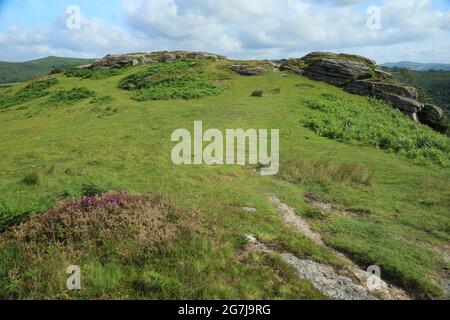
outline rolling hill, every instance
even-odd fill
[[[425,92],[432,100],[449,114],[450,114],[450,71],[416,71],[402,72],[398,69],[388,69],[393,75],[395,79],[404,83],[423,89]]]
[[[0,89],[0,248],[0,299],[296,299],[361,298],[400,299],[405,297],[435,299],[448,297],[449,280],[450,204],[450,139],[411,119],[387,103],[347,92],[340,87],[309,79],[293,69],[280,70],[280,66],[267,61],[234,61],[208,54],[172,52],[109,57],[99,64],[101,68],[75,69]],[[218,160],[203,164],[175,164],[172,157],[178,130],[194,132],[194,122],[202,121],[204,129],[279,129],[279,173],[273,177],[260,175],[267,164],[223,165]],[[374,289],[368,288],[365,270],[372,265],[380,266],[385,286]],[[69,265],[80,266],[82,283],[79,291],[70,291],[66,286]],[[198,146],[184,154],[190,159],[202,154]],[[300,61],[289,61],[294,68]]]
[[[386,63],[381,65],[381,66],[389,68],[406,68],[415,71],[450,71],[450,64],[428,63],[419,63],[406,61],[402,61],[400,62]]]
[[[55,69],[78,65],[86,64],[92,62],[92,59],[65,58],[59,57],[48,57],[40,59],[24,62],[6,62],[0,61],[0,84],[3,84],[19,82],[30,80],[47,74]]]

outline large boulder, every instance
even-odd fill
[[[349,93],[367,96],[375,97],[382,100],[390,102],[393,106],[409,116],[417,122],[417,113],[422,110],[423,104],[418,101],[418,92],[414,87],[402,86],[396,84],[363,80],[355,81],[346,87],[346,89]]]
[[[418,119],[421,123],[425,124],[438,131],[442,131],[445,130],[445,126],[443,122],[444,114],[443,110],[440,108],[434,105],[428,104],[424,104],[423,108],[422,108],[418,114]]]
[[[329,53],[331,52],[313,52],[299,59],[289,59],[285,60],[281,63],[280,70],[292,71],[298,74],[303,75],[314,80],[323,81],[334,85],[343,86],[348,84],[356,80],[365,79],[376,77],[380,79],[390,79],[392,75],[376,66],[376,62],[370,59],[356,55]]]
[[[334,60],[326,58],[314,61],[303,72],[304,75],[311,79],[325,82],[335,85],[344,85],[349,83],[358,79],[370,78],[372,74],[371,72],[371,68],[364,63],[350,60]]]
[[[265,73],[268,69],[264,66],[258,66],[254,67],[243,64],[234,64],[229,67],[230,69],[231,70],[239,74],[247,76],[253,76]]]
[[[369,66],[375,66],[376,62],[375,61],[362,56],[357,55],[345,54],[338,54],[330,52],[312,52],[303,57],[302,59],[306,64],[310,64],[315,61],[325,59],[331,59],[335,60],[336,59],[357,61],[365,64]]]

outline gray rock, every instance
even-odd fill
[[[421,111],[418,114],[418,118],[421,123],[429,126],[434,129],[438,131],[442,131],[444,125],[442,119],[443,121],[444,115],[444,111],[440,108],[434,105],[429,104],[425,104]]]
[[[300,277],[307,280],[321,292],[327,296],[337,300],[379,300],[375,296],[370,293],[367,289],[353,282],[350,278],[339,275],[332,267],[320,264],[313,261],[305,260],[301,260],[295,256],[289,253],[282,254],[284,260],[295,268]]]
[[[376,65],[376,61],[367,58],[362,56],[357,55],[345,54],[340,54],[329,52],[312,52],[303,57],[302,60],[309,64],[313,61],[325,59],[333,59],[333,60],[337,59],[348,60],[359,61],[367,65]]]
[[[233,71],[239,74],[247,76],[254,76],[262,74],[266,72],[267,70],[265,67],[261,66],[255,67],[251,67],[247,65],[241,64],[234,64],[236,65],[232,65],[228,68]]]
[[[164,63],[184,59],[193,59],[198,60],[207,59],[211,59],[215,60],[220,59],[226,59],[225,57],[209,53],[201,52],[173,51],[174,52],[165,51],[161,51],[163,52],[136,53],[120,55],[108,55],[103,58],[99,59],[89,66],[89,68],[99,69],[104,68],[121,68],[139,65],[143,65],[157,63]]]
[[[353,82],[345,88],[350,93],[366,96],[374,97],[392,103],[393,106],[409,116],[414,120],[417,121],[417,113],[422,110],[423,104],[418,101],[418,93],[415,88],[388,83],[369,81],[362,80]]]
[[[257,211],[257,209],[252,207],[243,207],[241,208],[244,212],[251,213],[256,213]]]
[[[372,69],[364,63],[350,60],[342,60],[322,59],[314,62],[304,70],[303,74],[309,78],[320,81],[326,82],[335,85],[344,85],[356,80],[370,77],[372,73]]]
[[[364,80],[360,80],[352,83],[346,88],[348,92],[368,96],[385,93],[389,93],[411,99],[416,100],[418,99],[418,92],[416,88],[405,86],[401,86],[396,84],[381,82],[372,81]]]

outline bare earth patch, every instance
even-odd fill
[[[309,280],[323,293],[337,299],[363,299],[377,297],[388,300],[401,300],[412,299],[403,290],[395,287],[381,280],[381,288],[372,291],[367,285],[367,281],[371,274],[363,270],[347,257],[341,253],[332,248],[327,248],[347,264],[347,270],[339,271],[335,271],[332,267],[323,265],[310,261],[301,260],[291,254],[283,254],[284,260],[296,268],[300,276]],[[320,234],[312,230],[306,221],[296,214],[294,209],[285,204],[275,196],[271,195],[269,199],[277,208],[282,215],[285,223],[293,228],[313,241],[318,245],[325,246]],[[336,291],[336,294],[329,295],[330,293]],[[344,276],[350,276],[353,280]],[[360,291],[362,287],[365,291]],[[350,292],[354,293],[354,295],[348,293]]]

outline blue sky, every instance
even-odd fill
[[[381,62],[405,60],[450,63],[450,0],[240,0],[73,0],[0,0],[0,60],[21,61],[52,55],[80,57],[98,57],[111,53],[180,49],[208,51],[223,54],[232,58],[274,58],[297,57],[315,50],[356,53],[368,56]],[[66,24],[67,19],[66,8],[71,5],[77,5],[81,9],[80,28],[69,30]],[[379,7],[379,28],[370,30],[367,26],[367,20],[374,17],[366,12],[368,8],[375,5]]]

